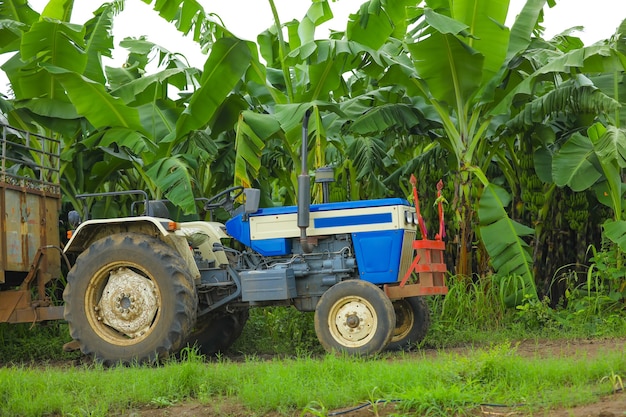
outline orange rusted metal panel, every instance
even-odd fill
[[[60,173],[60,141],[0,124],[0,282],[13,289],[0,291],[0,322],[30,322],[62,318],[58,308],[50,306],[50,301],[46,295],[46,283],[61,276],[61,256],[59,228],[59,216],[61,201],[59,181]]]
[[[398,284],[385,285],[385,290],[390,298],[401,298],[420,295],[447,294],[447,288],[445,285],[445,275],[447,268],[444,262],[444,258],[445,242],[437,240],[414,240],[412,244],[415,251],[415,257],[409,268],[404,275]],[[409,283],[409,279],[413,276],[415,277],[415,282]]]
[[[387,284],[383,286],[385,292],[390,299],[397,299],[416,296],[435,295],[443,295],[448,293],[448,288],[445,286],[424,286],[420,284],[408,284],[401,288],[398,284]]]
[[[414,240],[413,243],[413,248],[416,249],[431,249],[435,250],[444,251],[445,249],[445,242],[436,240]]]
[[[24,303],[28,304],[28,300],[24,300],[24,298],[30,299],[30,296],[24,291],[17,291],[14,290],[10,291],[0,291],[0,322],[8,322],[11,317],[18,306],[24,307]]]
[[[16,310],[14,314],[14,321],[9,321],[12,323],[24,323],[63,319],[63,314],[64,306],[51,306],[49,307],[38,307]]]

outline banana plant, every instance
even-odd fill
[[[126,184],[110,171],[98,171],[111,177],[68,183],[65,190],[69,192],[110,191],[121,185],[147,189],[153,198],[167,197],[186,211],[195,211],[194,199],[199,188],[194,179],[198,166],[210,163],[217,149],[211,140],[201,141],[203,146],[191,149],[186,146],[219,122],[218,117],[222,104],[251,66],[256,49],[254,44],[236,39],[224,29],[208,41],[201,36],[211,23],[198,2],[157,2],[155,9],[166,19],[175,23],[182,33],[193,32],[195,39],[211,48],[203,72],[190,68],[175,55],[143,39],[123,41],[123,46],[129,49],[129,59],[124,68],[103,68],[101,56],[110,56],[112,45],[111,25],[116,12],[122,7],[122,2],[105,3],[95,12],[95,16],[83,25],[68,23],[73,5],[73,0],[50,0],[40,17],[24,0],[9,0],[0,7],[1,16],[14,23],[4,25],[1,30],[9,35],[0,41],[1,50],[16,53],[2,67],[9,77],[15,96],[7,116],[10,123],[33,130],[45,129],[47,133],[60,135],[64,141],[63,171],[77,178],[83,177],[80,166],[70,166],[84,157],[78,149],[88,149],[91,163],[102,161],[122,172],[135,184]],[[148,62],[148,54],[156,50],[160,59],[158,73],[146,76],[142,70]],[[182,101],[170,98],[170,85],[189,93]],[[188,152],[187,158],[178,155],[183,148]],[[87,188],[79,190],[75,188],[79,183]]]
[[[421,114],[434,125],[439,125],[441,134],[433,136],[439,145],[447,150],[452,157],[451,171],[457,172],[455,202],[457,221],[459,225],[459,241],[456,274],[471,275],[471,253],[474,239],[475,205],[472,178],[486,178],[483,171],[495,156],[494,151],[500,147],[497,136],[493,136],[492,125],[497,115],[508,114],[509,108],[499,113],[492,113],[498,101],[511,86],[505,79],[517,80],[511,74],[511,63],[530,43],[545,4],[544,0],[528,0],[510,31],[504,24],[508,11],[509,2],[505,0],[461,0],[450,3],[428,0],[408,7],[406,2],[368,2],[368,19],[361,18],[356,24],[366,29],[371,18],[379,27],[387,28],[381,36],[374,31],[354,30],[351,34],[357,42],[377,46],[378,38],[394,31],[393,39],[383,40],[383,46],[378,49],[382,55],[379,81],[380,85],[401,85],[409,95],[420,99],[413,101]],[[491,252],[494,265],[505,265],[509,262],[522,261],[524,271],[531,271],[521,244],[513,246],[518,252]],[[405,47],[394,40],[399,38],[404,39]],[[532,281],[532,275],[526,273],[525,280]],[[522,236],[516,234],[515,239],[521,240]],[[397,28],[404,30],[400,35]]]
[[[484,182],[486,169],[496,161],[511,190],[516,190],[515,168],[509,163],[513,150],[514,133],[498,124],[513,118],[511,125],[549,108],[565,111],[568,106],[587,106],[603,113],[612,108],[614,103],[603,94],[595,94],[592,87],[571,87],[569,96],[563,87],[558,94],[546,95],[518,111],[518,106],[536,95],[562,85],[544,82],[570,77],[573,68],[591,72],[609,71],[611,67],[605,56],[612,54],[611,48],[604,46],[580,47],[570,52],[546,51],[549,61],[537,70],[525,64],[525,54],[532,42],[541,44],[542,40],[533,40],[546,1],[528,0],[509,32],[503,23],[508,10],[509,1],[493,0],[462,0],[451,3],[425,0],[421,7],[407,9],[402,2],[370,2],[370,8],[377,3],[378,18],[385,17],[392,22],[391,27],[408,27],[404,38],[408,47],[409,61],[392,40],[381,49],[386,65],[378,85],[401,85],[410,94],[422,99],[420,110],[432,121],[440,123],[443,134],[433,138],[454,157],[450,169],[457,172],[456,185],[457,220],[459,224],[459,248],[456,273],[470,275],[471,249],[474,237],[475,194],[481,202],[486,198],[492,203],[504,204],[506,200],[485,195],[493,186]],[[519,263],[526,288],[533,288],[532,261],[522,240],[524,233],[515,234],[518,244],[510,246],[516,251],[498,251],[490,240],[499,238],[490,232],[480,214],[486,211],[479,208],[480,227],[477,234],[490,255],[493,266],[503,274]],[[408,19],[410,25],[393,25],[398,19]],[[483,187],[473,190],[476,185],[472,178],[479,178]],[[520,227],[511,227],[511,231],[521,231]],[[357,35],[365,38],[364,31]],[[506,223],[515,224],[510,218]]]
[[[521,277],[520,281],[515,283],[515,287],[502,288],[505,304],[510,307],[518,305],[527,297],[538,298],[536,286],[533,277],[531,252],[529,246],[521,237],[531,236],[535,233],[533,229],[511,219],[508,214],[507,209],[511,201],[511,196],[506,190],[488,181],[479,170],[476,174],[484,186],[479,203],[478,212],[480,223],[481,238],[490,256],[493,267],[503,277]]]
[[[393,143],[406,143],[420,121],[425,121],[425,127],[430,125],[402,89],[390,86],[376,87],[378,77],[382,77],[386,66],[385,57],[395,52],[384,44],[394,32],[390,23],[365,5],[347,25],[345,31],[334,33],[330,39],[314,39],[315,28],[333,16],[327,1],[314,1],[302,20],[281,24],[272,0],[270,6],[275,13],[274,26],[258,36],[261,54],[267,63],[266,82],[250,92],[249,100],[255,108],[242,113],[237,128],[237,148],[235,182],[249,186],[253,178],[262,189],[272,189],[272,183],[263,183],[264,173],[279,180],[287,188],[281,203],[293,203],[295,199],[296,179],[293,167],[300,166],[301,124],[305,110],[311,109],[308,166],[312,169],[328,165],[336,166],[337,178],[349,185],[350,198],[359,199],[386,195],[398,186],[386,182],[389,172],[405,159],[401,153],[412,153]],[[377,30],[365,30],[357,16],[362,16]],[[261,163],[267,155],[272,155],[272,169]],[[314,200],[321,201],[321,190],[314,190]],[[398,17],[399,24],[407,22]]]
[[[331,100],[331,96],[340,97],[345,94],[341,74],[356,67],[357,63],[351,61],[354,57],[353,52],[338,40],[314,40],[315,28],[331,18],[332,12],[326,0],[313,2],[301,22],[291,22],[287,24],[288,39],[283,38],[283,27],[273,0],[268,1],[274,16],[274,25],[258,36],[261,54],[267,63],[262,79],[256,80],[256,85],[250,85],[248,99],[256,110],[242,113],[237,125],[235,171],[235,183],[249,186],[252,182],[251,178],[257,178],[256,185],[268,191],[273,187],[270,182],[258,181],[260,170],[270,171],[267,176],[281,179],[286,191],[280,203],[293,203],[296,199],[296,174],[293,168],[301,165],[301,156],[298,151],[301,143],[301,123],[307,110],[311,108],[310,129],[313,139],[309,145],[315,150],[309,153],[313,161],[307,165],[314,168],[326,165],[326,149],[336,134],[329,122],[333,114],[340,113],[339,106]],[[275,155],[270,168],[263,167],[261,162],[266,154]]]
[[[599,201],[611,208],[614,218],[606,220],[603,226],[606,237],[619,246],[622,251],[626,251],[626,220],[622,202],[625,188],[622,179],[622,173],[626,165],[626,131],[612,126],[604,127],[601,123],[597,123],[587,130],[587,136],[577,133],[572,136],[554,156],[552,163],[552,175],[557,186],[568,186],[575,191],[583,191],[589,189],[595,189]]]
[[[557,118],[559,112],[566,112],[571,115],[584,115],[594,123],[581,132],[575,130],[568,132],[554,144],[554,137],[542,145],[535,155],[537,174],[546,181],[561,187],[566,186],[577,192],[594,189],[599,201],[611,208],[614,216],[603,225],[606,236],[618,244],[623,219],[621,173],[624,163],[623,157],[624,131],[618,127],[625,121],[623,87],[621,82],[626,66],[626,38],[623,34],[626,24],[626,19],[617,30],[616,36],[607,41],[590,46],[553,53],[550,60],[537,66],[531,76],[513,89],[503,101],[504,105],[520,95],[526,94],[538,86],[538,81],[551,75],[557,87],[527,104],[519,114],[507,123],[508,127],[514,129],[548,123]],[[575,72],[590,74],[586,76]]]

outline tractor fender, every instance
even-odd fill
[[[225,231],[225,227],[222,223],[201,221],[194,221],[190,222],[180,222],[175,234],[184,236],[191,244],[195,248],[199,251],[203,259],[214,263],[218,267],[224,267],[228,265],[229,261],[222,246],[222,240],[231,238]],[[192,236],[202,236],[198,240]]]
[[[145,216],[133,217],[89,220],[82,223],[78,226],[65,246],[64,253],[69,254],[78,255],[84,251],[94,242],[105,237],[121,233],[134,232],[157,238],[161,240],[177,251],[188,266],[189,271],[194,280],[200,280],[200,273],[193,257],[185,236],[175,233],[172,229],[170,220]]]

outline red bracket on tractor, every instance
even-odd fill
[[[437,197],[436,202],[439,218],[439,229],[434,240],[428,239],[428,234],[425,222],[421,214],[417,189],[417,178],[412,174],[410,180],[413,187],[413,195],[419,231],[422,239],[412,241],[415,256],[410,266],[398,284],[385,285],[384,290],[391,299],[401,298],[424,295],[447,294],[448,290],[445,284],[445,276],[447,269],[444,259],[445,245],[443,239],[445,235],[445,225],[443,209],[443,204],[445,200],[442,195],[443,183],[441,179],[437,184]],[[409,278],[416,274],[416,281],[409,283]]]

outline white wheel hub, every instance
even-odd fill
[[[152,281],[127,268],[120,268],[111,272],[109,278],[97,307],[98,319],[107,325],[131,338],[139,337],[146,333],[150,327],[156,315],[159,305],[156,287]]]
[[[331,332],[336,339],[341,340],[341,344],[351,347],[358,347],[363,345],[369,341],[374,335],[377,327],[377,318],[371,305],[366,301],[358,297],[345,297],[337,302],[334,307],[332,313],[329,317],[331,321]]]

